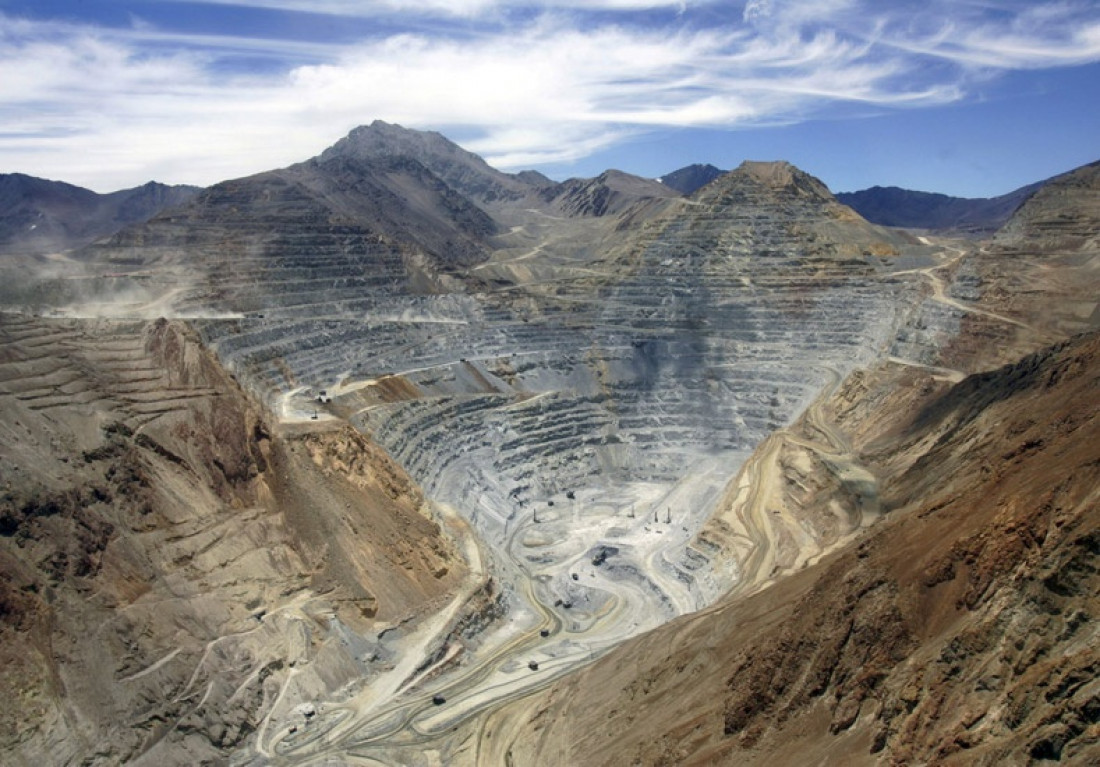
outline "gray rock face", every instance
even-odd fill
[[[706,604],[731,585],[738,574],[693,538],[746,456],[769,432],[793,419],[825,384],[884,352],[917,299],[919,285],[890,277],[895,254],[928,250],[908,237],[870,225],[836,202],[820,182],[785,164],[747,164],[690,200],[668,199],[667,207],[622,234],[615,250],[592,257],[588,266],[549,282],[443,295],[388,294],[360,317],[245,318],[235,323],[199,321],[200,329],[223,361],[278,413],[305,419],[319,390],[334,397],[328,411],[345,418],[386,447],[432,498],[461,511],[476,528],[504,582],[533,584],[508,596],[511,614],[522,617],[556,604],[571,632],[600,646]],[[570,569],[597,544],[618,549],[611,567],[598,567],[573,580]],[[622,624],[603,625],[593,617],[617,601],[633,617]],[[271,283],[256,274],[259,291]]]
[[[480,210],[508,224],[513,239],[529,234],[535,250],[507,259],[513,275],[520,264],[558,259],[551,279],[484,285],[477,269],[451,269],[452,282],[415,283],[410,269],[432,273],[443,254],[423,232],[488,233],[477,214],[458,204],[443,208],[447,188],[407,169],[439,164],[433,139],[418,159],[389,160],[344,148],[303,166],[213,188],[179,222],[163,217],[93,256],[120,259],[164,251],[164,261],[181,264],[197,253],[207,272],[207,290],[188,294],[181,305],[196,314],[241,314],[239,320],[197,319],[202,335],[239,380],[285,419],[308,420],[322,389],[331,400],[323,410],[346,419],[383,445],[433,499],[461,511],[482,538],[502,582],[516,584],[505,596],[509,612],[522,622],[547,609],[568,615],[569,632],[600,648],[710,602],[737,574],[693,538],[745,457],[768,432],[794,418],[825,384],[884,351],[917,288],[889,276],[896,254],[928,250],[910,238],[868,224],[834,199],[819,181],[784,163],[747,163],[687,200],[658,184],[616,173],[554,189],[548,213],[517,216],[515,202],[500,195]],[[420,225],[398,235],[359,196],[387,168],[435,194],[432,209],[421,190],[399,209],[403,221],[436,217],[435,228]],[[574,581],[569,568],[596,544],[618,549],[613,561]],[[586,230],[589,221],[615,237],[564,252],[556,243]],[[596,617],[612,603],[623,605],[609,623]],[[569,644],[546,647],[568,664]]]
[[[678,197],[676,190],[656,182],[616,171],[610,170],[593,179],[572,179],[557,186],[545,190],[542,195],[567,215],[600,217],[611,214],[621,214],[629,207],[645,200],[659,200]]]
[[[297,246],[319,244],[322,254],[332,248],[352,257],[365,252],[365,243],[381,245],[398,257],[404,249],[424,252],[443,268],[484,259],[484,238],[493,233],[496,225],[485,213],[442,182],[417,161],[405,157],[369,161],[336,157],[325,161],[312,161],[286,169],[219,184],[203,192],[191,205],[124,232],[82,254],[88,259],[101,262],[149,264],[184,264],[216,286],[219,282],[218,271],[234,258],[256,257],[277,263],[288,258],[308,267],[310,254]]]
[[[463,149],[436,132],[413,131],[377,120],[370,125],[357,128],[322,154],[319,159],[322,163],[336,159],[376,160],[381,159],[391,162],[396,158],[410,158],[420,162],[455,191],[481,204],[496,204],[519,200],[530,194],[533,180],[536,187],[542,184],[528,176],[513,176],[493,169],[481,158]]]

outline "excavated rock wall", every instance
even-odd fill
[[[891,763],[992,764],[1061,761],[1089,763],[1097,758],[1096,613],[1098,506],[1100,337],[1095,332],[933,395],[914,419],[895,411],[873,413],[886,434],[864,458],[880,471],[889,519],[847,550],[775,584],[766,592],[679,621],[633,642],[539,698],[515,707],[521,726],[502,711],[484,725],[512,733],[509,743],[493,745],[496,757],[531,763],[775,764],[827,760],[853,764]],[[916,453],[907,468],[891,470],[899,453]]]
[[[503,708],[479,723],[480,731],[507,736],[478,739],[481,758],[495,763],[692,764],[911,764],[1092,763],[1097,757],[1096,618],[1098,439],[1100,351],[1095,300],[1096,167],[1090,166],[1059,180],[1022,209],[1013,225],[991,244],[968,250],[950,242],[934,262],[900,258],[895,276],[915,275],[926,288],[923,299],[904,312],[886,358],[838,383],[836,391],[757,449],[731,502],[744,516],[714,518],[732,532],[729,542],[700,536],[699,544],[739,546],[756,577],[714,606],[630,642],[547,692]],[[881,522],[832,555],[819,544],[853,526],[842,512],[865,509],[869,500],[885,515]]]
[[[897,252],[921,249],[903,236],[869,226],[830,198],[820,183],[792,168],[761,164],[652,223],[608,265],[606,274],[482,295],[419,296],[364,288],[362,301],[385,301],[362,318],[273,320],[286,310],[274,307],[264,319],[200,323],[204,334],[224,362],[263,397],[306,417],[320,391],[336,394],[329,411],[373,435],[423,486],[428,495],[468,510],[471,520],[495,549],[512,523],[586,489],[585,501],[623,515],[642,484],[670,485],[690,474],[698,461],[717,457],[733,470],[768,432],[794,419],[827,381],[879,355],[914,303],[920,284],[890,275]],[[328,261],[310,261],[312,282],[328,283]],[[247,281],[266,291],[279,281],[259,273]],[[673,574],[691,583],[696,566],[673,565]],[[711,583],[696,595],[700,604],[723,587]],[[337,294],[326,309],[346,310]]]
[[[1095,325],[1095,166],[1034,197],[995,243],[978,251],[872,226],[835,201],[821,183],[785,163],[747,163],[687,198],[621,173],[564,184],[498,173],[444,139],[376,122],[311,162],[210,188],[192,204],[85,250],[82,279],[45,279],[34,295],[69,300],[87,283],[99,298],[78,311],[117,316],[189,315],[209,352],[178,323],[57,322],[4,316],[1,552],[12,579],[0,591],[5,683],[32,712],[2,721],[7,752],[28,762],[218,760],[231,750],[240,763],[344,756],[414,764],[476,754],[492,762],[686,762],[741,758],[797,763],[812,758],[964,759],[1089,757],[1095,726],[1089,643],[1094,467],[1092,410],[1050,404],[1040,386],[1091,403],[1090,362],[1062,365],[1065,349],[943,392],[968,374]],[[738,598],[671,625],[666,646],[637,643],[545,696],[526,695],[633,635],[711,603],[732,586]],[[438,524],[463,530],[462,514],[485,545],[465,544],[471,578]],[[830,557],[885,509],[895,517]],[[1074,463],[1071,479],[1053,487],[1053,461]],[[518,709],[482,717],[501,697],[519,699]],[[1039,706],[1033,690],[1049,677],[1060,681]],[[640,705],[672,689],[678,706]],[[1046,408],[1056,426],[1021,417]],[[591,710],[606,727],[574,724]],[[898,416],[933,401],[916,422]],[[967,698],[955,677],[979,690]]]
[[[300,438],[273,432],[267,416],[241,392],[190,330],[176,323],[49,321],[3,315],[0,379],[4,429],[0,438],[0,656],[0,686],[11,702],[0,721],[0,747],[7,763],[216,762],[267,724],[293,715],[286,706],[336,691],[354,679],[368,678],[393,650],[368,639],[374,619],[399,622],[444,599],[463,575],[463,563],[436,524],[422,515],[423,500],[404,474],[358,433],[337,431]],[[310,536],[321,527],[332,537]]]

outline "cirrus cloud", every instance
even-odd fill
[[[473,17],[497,10],[518,9],[548,10],[553,9],[578,9],[586,11],[632,11],[665,8],[684,10],[691,5],[702,5],[716,0],[329,0],[192,0],[197,3],[271,9],[275,10],[354,17],[372,17],[385,14],[441,15]]]
[[[688,9],[708,4],[653,0],[599,0],[599,19],[577,11],[542,11],[516,23],[477,25],[452,34],[398,31],[338,44],[215,33],[187,34],[142,21],[124,29],[0,17],[0,165],[107,190],[150,179],[201,184],[295,162],[317,153],[356,125],[378,118],[415,127],[442,130],[503,169],[573,161],[648,130],[665,127],[733,128],[792,122],[819,115],[841,103],[884,109],[942,104],[964,98],[971,82],[1013,69],[1061,66],[1100,60],[1100,13],[1087,3],[1010,3],[994,14],[973,3],[874,3],[855,0],[753,0],[714,21],[715,5],[697,23],[690,12],[676,22],[637,21],[639,9]],[[364,14],[376,7],[416,6],[424,14],[473,14],[506,7],[531,7],[518,0],[380,0],[373,2],[332,1],[308,4],[330,13]],[[300,0],[234,0],[233,4],[293,9],[306,7]],[[277,63],[259,70],[239,64],[258,57]],[[543,5],[566,9],[582,3],[561,0]]]

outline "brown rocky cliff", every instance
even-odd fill
[[[463,569],[458,555],[437,524],[421,513],[425,502],[420,490],[385,452],[346,424],[340,428],[289,437],[275,445],[272,457],[274,470],[270,485],[276,502],[283,511],[294,543],[310,566],[313,587],[349,608],[348,620],[354,623],[354,615],[388,621],[401,621],[413,607],[430,603],[460,579]]]
[[[221,760],[260,728],[278,700],[289,703],[371,673],[377,660],[366,647],[351,651],[333,640],[347,624],[366,631],[374,617],[405,621],[445,600],[464,574],[464,565],[436,524],[423,517],[418,490],[382,453],[359,435],[342,432],[284,435],[275,429],[184,324],[169,322],[51,321],[5,316],[0,322],[5,357],[0,361],[0,625],[0,690],[11,703],[0,716],[0,751],[6,764],[118,763],[140,759],[185,763]]]

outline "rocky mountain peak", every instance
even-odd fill
[[[655,180],[644,178],[609,168],[594,179],[571,179],[555,187],[544,190],[544,199],[556,201],[562,211],[572,216],[601,216],[621,213],[642,199],[668,199],[679,197],[679,193]]]
[[[651,196],[675,196],[671,191],[663,187],[659,182],[614,169],[608,169],[595,178],[595,182],[608,186],[615,189],[631,190],[639,194],[647,194]]]
[[[770,189],[792,191],[804,196],[815,196],[831,200],[833,196],[824,183],[786,161],[750,161],[746,160],[729,175],[734,179]]]
[[[778,204],[787,209],[797,208],[807,214],[826,213],[829,217],[859,218],[854,212],[839,203],[823,182],[788,162],[783,161],[771,162],[745,161],[738,167],[697,191],[694,196],[698,201],[722,207],[731,205],[770,208]]]
[[[686,195],[690,194],[724,174],[724,171],[711,164],[692,164],[665,175],[657,179],[661,183]]]
[[[494,169],[478,156],[463,149],[437,132],[412,130],[396,124],[376,120],[369,125],[357,127],[346,136],[321,154],[317,161],[324,163],[352,160],[376,161],[409,158],[421,164],[455,190],[481,203],[492,203],[520,198],[531,191],[530,186],[519,179]]]
[[[535,170],[524,170],[515,174],[516,178],[537,189],[549,188],[557,185],[557,183],[543,174]]]
[[[376,120],[370,124],[356,127],[344,138],[322,153],[321,159],[326,160],[338,156],[362,159],[408,155],[418,159],[439,155],[455,157],[463,156],[467,159],[480,159],[459,147],[437,132],[408,129],[400,125]]]
[[[850,208],[839,203],[823,182],[787,162],[746,162],[693,193],[689,212],[680,212],[680,216],[701,218],[701,226],[709,228],[708,220],[723,220],[725,226],[742,229],[748,236],[769,240],[771,252],[845,259],[896,254],[916,242],[909,234],[869,224]]]

